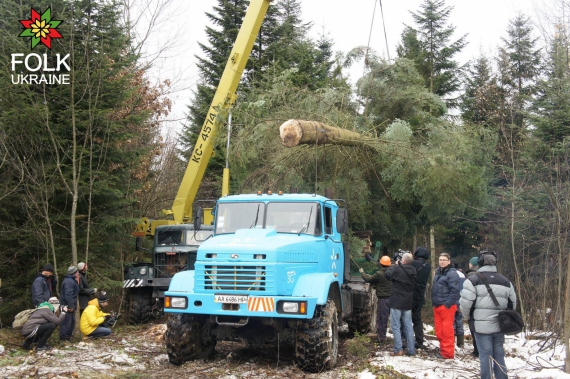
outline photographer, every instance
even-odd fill
[[[108,326],[112,326],[114,323],[114,318],[111,314],[103,312],[100,308],[108,306],[108,298],[103,291],[100,297],[89,301],[87,308],[84,311],[80,320],[80,329],[85,339],[88,338],[97,338],[104,337],[111,334],[111,330]]]
[[[39,303],[37,310],[32,313],[22,328],[21,333],[26,339],[21,347],[26,350],[31,350],[32,344],[37,343],[36,351],[44,351],[52,349],[47,344],[47,342],[56,328],[62,321],[65,318],[67,307],[60,308],[59,300],[55,297],[51,297],[48,302]]]

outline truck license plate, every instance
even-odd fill
[[[215,295],[215,297],[214,301],[220,303],[241,304],[246,304],[248,301],[248,296],[246,295]]]

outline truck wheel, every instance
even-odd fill
[[[146,288],[134,288],[127,290],[126,296],[126,308],[125,306],[126,319],[128,323],[134,325],[148,322],[151,315],[152,289]]]
[[[298,365],[302,370],[310,372],[318,372],[330,369],[336,366],[338,355],[338,326],[337,309],[333,300],[329,299],[325,305],[317,305],[313,319],[298,321],[297,326],[295,352],[296,360]]]
[[[215,350],[216,340],[204,342],[204,334],[209,332],[208,328],[204,328],[205,324],[202,316],[182,314],[175,314],[168,317],[166,334],[165,338],[168,357],[170,362],[176,365],[180,365],[184,362],[200,358],[207,358],[212,356]]]
[[[352,336],[356,332],[363,334],[376,331],[376,318],[378,302],[375,289],[370,290],[368,302],[364,308],[354,308],[353,312],[347,321],[349,332]]]

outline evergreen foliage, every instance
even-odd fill
[[[56,67],[56,54],[70,54],[70,85],[12,84],[10,62],[12,53],[29,53],[29,41],[14,37],[21,33],[17,19],[29,18],[30,8],[7,1],[0,1],[0,9],[16,17],[1,30],[2,38],[7,42],[0,52],[1,75],[0,102],[0,142],[9,179],[1,184],[0,208],[10,216],[2,218],[0,240],[4,247],[0,261],[2,267],[15,267],[26,272],[3,281],[4,287],[15,298],[29,300],[32,277],[45,262],[53,262],[60,275],[60,282],[69,265],[88,259],[93,268],[91,282],[95,286],[109,290],[121,288],[122,277],[121,266],[123,250],[130,250],[130,234],[136,217],[140,216],[133,206],[148,177],[148,169],[157,148],[158,118],[168,112],[168,101],[161,100],[161,89],[150,86],[137,64],[137,57],[130,50],[129,33],[122,21],[122,8],[118,2],[76,1],[71,4],[65,1],[35,3],[34,7],[43,12],[49,5],[55,18],[65,20],[58,28],[64,38],[53,41],[51,50],[39,45],[33,51],[48,56],[48,67]],[[17,73],[30,74],[23,66],[18,67]]]
[[[358,114],[356,104],[344,101],[347,94],[338,89],[328,88],[313,91],[294,87],[288,72],[274,81],[272,86],[250,92],[246,100],[236,107],[236,115],[243,125],[233,142],[235,157],[232,161],[234,177],[239,186],[237,193],[259,190],[286,190],[294,186],[301,192],[314,192],[323,193],[325,188],[332,188],[336,196],[346,199],[350,205],[350,212],[359,216],[350,219],[353,229],[374,229],[385,244],[393,247],[414,234],[422,219],[442,221],[465,211],[465,203],[483,205],[486,200],[485,186],[490,155],[485,148],[472,149],[490,138],[483,130],[461,128],[448,124],[425,111],[430,107],[445,110],[444,104],[421,84],[421,79],[409,61],[402,59],[391,66],[383,62],[375,62],[369,76],[360,82],[361,91],[369,91],[370,99],[378,99],[366,118]],[[295,118],[318,121],[359,132],[371,137],[362,147],[314,146],[305,145],[290,149],[281,146],[275,132],[280,124],[290,118],[294,111]],[[417,83],[410,91],[415,96],[383,99],[392,90],[398,92],[409,83]],[[397,117],[407,117],[418,126],[421,120],[430,120],[434,122],[421,125],[421,133],[414,133],[410,123]],[[383,127],[369,120],[380,119],[389,124]],[[381,103],[389,103],[394,109],[380,107]]]
[[[416,13],[411,13],[418,28],[406,27],[402,34],[402,43],[397,47],[398,56],[413,60],[419,73],[424,77],[426,87],[432,92],[443,98],[450,109],[457,106],[457,92],[460,88],[460,82],[459,77],[461,69],[457,61],[452,58],[466,46],[466,34],[453,42],[452,37],[456,28],[448,23],[453,7],[445,6],[445,0],[425,0],[421,6],[421,10]]]
[[[467,67],[464,86],[464,92],[460,99],[460,106],[463,121],[486,126],[490,128],[496,128],[500,122],[502,114],[501,109],[501,104],[504,104],[503,93],[499,86],[490,61],[486,56],[480,56],[472,61]]]
[[[361,46],[346,54],[333,52],[333,43],[324,31],[315,41],[307,36],[312,24],[302,22],[299,0],[275,0],[271,5],[245,71],[234,112],[231,149],[231,193],[276,190],[324,193],[325,188],[333,188],[335,197],[348,200],[351,230],[369,229],[389,250],[429,244],[427,227],[435,224],[436,252],[449,251],[462,265],[482,247],[497,250],[500,270],[514,282],[528,326],[569,335],[559,320],[570,315],[564,296],[569,292],[567,251],[570,232],[570,97],[569,40],[562,20],[543,57],[528,16],[520,15],[511,21],[497,55],[473,57],[464,72],[455,58],[465,45],[465,36],[453,40],[452,9],[441,0],[426,0],[414,15],[415,27],[405,27],[395,62],[386,62]],[[119,294],[122,277],[122,262],[145,258],[145,254],[132,252],[130,234],[139,216],[155,217],[170,205],[185,163],[172,145],[160,138],[160,118],[168,112],[169,103],[162,98],[164,87],[151,85],[122,18],[123,2],[93,0],[40,0],[32,5],[42,11],[50,5],[55,18],[65,20],[58,28],[64,37],[54,41],[51,51],[39,44],[32,52],[47,54],[48,66],[54,66],[57,54],[70,54],[72,85],[25,85],[12,83],[11,53],[30,53],[30,42],[18,36],[22,30],[17,21],[29,17],[29,3],[0,0],[0,173],[0,269],[5,306],[0,309],[2,320],[29,306],[30,286],[36,272],[47,262],[55,263],[60,280],[70,264],[80,260],[89,260],[92,285]],[[200,82],[190,105],[187,124],[182,135],[182,153],[190,153],[248,5],[246,0],[219,0],[208,16],[210,23],[199,56]],[[279,143],[278,125],[291,118],[319,121],[363,134],[363,146],[302,146],[287,149]],[[218,153],[207,170],[205,198],[217,197],[225,152],[217,146]],[[351,89],[343,70],[366,55],[366,72]],[[457,106],[461,114],[457,123],[445,116],[447,109]],[[216,143],[225,145],[225,133],[221,132]],[[463,73],[463,91],[459,94],[459,73]],[[17,73],[30,74],[20,65]],[[357,259],[359,250],[350,252]]]
[[[300,2],[296,0],[278,0],[270,5],[246,68],[239,90],[240,96],[262,85],[266,78],[277,75],[286,70],[290,70],[291,79],[295,85],[318,89],[327,83],[331,74],[332,63],[332,42],[323,35],[316,43],[305,35],[312,25],[302,23]],[[191,154],[199,131],[203,123],[241,24],[248,2],[241,0],[218,0],[218,6],[214,8],[215,13],[206,13],[215,27],[207,27],[208,44],[199,44],[205,56],[197,57],[201,80],[196,89],[189,108],[188,121],[182,132],[181,139],[183,146],[182,155],[186,157]],[[216,153],[210,160],[198,196],[204,198],[214,198],[220,195],[221,183],[221,175],[226,156],[224,146],[220,145],[215,147]]]
[[[536,128],[535,135],[546,145],[552,148],[561,143],[570,136],[570,83],[568,61],[569,61],[568,50],[568,43],[559,36],[553,40],[550,48],[547,73],[547,78],[538,82],[537,89],[537,97],[533,104],[532,109],[534,117],[531,116],[532,123]]]

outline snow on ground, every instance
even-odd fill
[[[389,355],[393,346],[376,352],[376,357],[371,360],[371,364],[377,366],[391,366],[394,370],[414,378],[431,379],[442,379],[446,378],[463,379],[472,379],[480,377],[479,360],[469,354],[474,350],[471,341],[466,341],[464,349],[456,348],[455,360],[435,359],[433,351],[440,346],[437,340],[427,340],[426,345],[429,349],[416,351],[417,355],[413,357],[393,357]],[[528,333],[528,340],[524,333],[512,336],[506,336],[505,348],[506,356],[505,360],[508,370],[509,377],[516,378],[533,378],[570,379],[570,375],[563,372],[565,355],[563,345],[556,341],[545,336],[540,339],[531,339],[534,334]],[[366,370],[359,374],[359,379],[367,379],[376,378],[373,374]]]
[[[457,349],[455,360],[439,360],[434,357],[439,344],[434,338],[431,326],[425,325],[425,332],[431,339],[426,341],[427,349],[418,350],[415,357],[391,357],[392,346],[376,347],[369,345],[374,350],[368,357],[359,360],[346,358],[347,351],[343,350],[344,357],[334,370],[313,374],[304,373],[295,366],[291,352],[283,351],[281,356],[276,358],[273,350],[261,351],[251,351],[243,344],[239,345],[229,342],[220,342],[216,348],[216,356],[211,360],[196,360],[177,367],[170,364],[165,350],[163,337],[167,326],[163,324],[124,328],[103,339],[61,344],[54,338],[54,349],[48,352],[27,352],[20,349],[22,338],[15,331],[5,331],[0,337],[0,378],[18,379],[31,377],[54,378],[117,378],[136,377],[170,379],[188,378],[233,379],[249,378],[254,379],[286,378],[329,379],[335,378],[362,379],[373,379],[379,377],[397,377],[391,372],[398,372],[412,378],[433,379],[480,379],[479,360],[469,355],[473,350],[471,341],[467,339],[465,349]],[[565,356],[563,346],[551,336],[531,332],[527,335],[507,336],[505,347],[507,354],[506,360],[510,378],[570,379],[570,375],[562,372]]]

